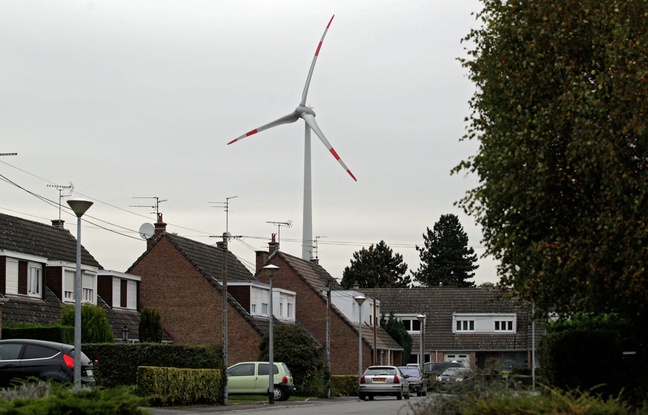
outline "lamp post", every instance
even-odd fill
[[[128,342],[130,330],[128,326],[126,325],[125,324],[122,328],[121,332],[122,334],[122,340],[124,343]]]
[[[363,368],[362,361],[362,305],[366,299],[365,295],[354,296],[354,299],[357,303],[359,307],[359,373],[359,381],[362,376],[362,366]]]
[[[79,390],[81,378],[81,303],[82,287],[81,264],[81,218],[86,211],[92,206],[93,202],[85,199],[70,199],[66,201],[77,217],[76,263],[76,270],[74,282],[75,311],[74,328],[74,350],[75,354],[74,363],[74,388]]]
[[[420,313],[417,317],[417,318],[420,323],[420,360],[419,362],[421,374],[425,373],[424,372],[424,335],[425,319],[425,315],[421,314]]]
[[[269,279],[269,386],[268,390],[269,400],[269,404],[274,405],[274,367],[273,344],[273,304],[272,281],[273,276],[280,267],[270,264],[263,267],[263,269],[267,272]]]

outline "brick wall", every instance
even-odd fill
[[[141,276],[140,291],[141,306],[156,309],[160,312],[163,329],[175,343],[188,344],[222,344],[222,297],[219,291],[206,280],[167,239],[163,239],[151,248],[129,273]],[[240,361],[257,359],[260,336],[243,318],[236,310],[228,304],[228,365]]]
[[[324,345],[322,352],[323,361],[326,362],[326,299],[318,295],[285,263],[279,258],[274,257],[271,263],[279,267],[273,279],[273,287],[282,288],[296,292],[296,318],[301,323]],[[356,331],[342,320],[332,309],[330,315],[331,365],[331,373],[337,375],[358,375],[358,335]],[[363,342],[363,369],[371,364],[372,350],[367,344]],[[258,275],[259,280],[269,283],[263,272]],[[370,334],[363,331],[363,339]]]

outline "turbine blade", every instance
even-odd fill
[[[294,112],[264,125],[248,132],[242,135],[227,143],[229,145],[241,140],[247,137],[276,126],[289,123],[293,123],[299,119],[299,118]]]
[[[305,106],[306,104],[307,97],[310,84],[315,65],[321,48],[325,37],[335,15],[333,15],[330,20],[326,27],[318,45],[310,67],[309,71],[303,92],[302,97],[300,104],[301,106]]]
[[[312,114],[302,113],[301,117],[320,139],[334,157],[340,164],[349,175],[356,181],[357,180],[353,173],[349,169],[336,152],[326,138],[321,130],[318,126],[316,122],[315,118]]]

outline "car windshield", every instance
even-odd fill
[[[449,368],[445,370],[442,375],[447,376],[458,376],[462,373],[461,368]]]
[[[365,373],[367,375],[396,375],[396,369],[389,367],[375,367],[373,368],[368,368]]]
[[[406,368],[401,368],[401,371],[406,375],[410,376],[419,377],[420,375],[420,373],[418,369],[417,368],[413,368],[405,367]]]

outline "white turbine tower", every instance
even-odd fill
[[[317,135],[334,157],[351,177],[357,182],[357,179],[344,163],[328,141],[319,127],[315,119],[315,114],[312,108],[306,106],[306,102],[310,84],[315,65],[325,37],[334,17],[333,15],[326,27],[315,52],[308,74],[300,103],[294,111],[278,119],[248,132],[229,142],[228,145],[234,143],[257,133],[280,125],[294,122],[301,118],[305,121],[304,177],[303,223],[302,246],[302,259],[311,260],[313,239],[312,224],[312,196],[311,173],[311,129]]]

